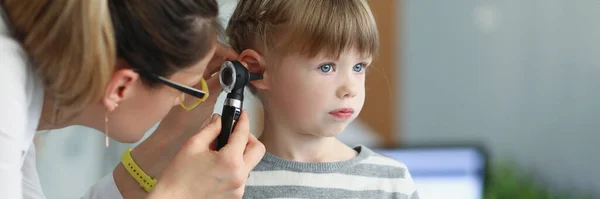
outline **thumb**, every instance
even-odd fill
[[[189,139],[186,144],[189,149],[194,152],[203,152],[207,150],[212,142],[214,141],[219,134],[221,129],[221,118],[218,114],[214,114],[209,122],[205,126],[201,128],[200,132],[190,138]]]

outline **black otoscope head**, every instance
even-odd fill
[[[228,94],[227,98],[243,100],[243,91],[246,85],[248,85],[250,81],[262,79],[262,74],[253,73],[248,71],[246,67],[239,61],[227,61],[222,65],[220,72],[220,83],[222,87]]]

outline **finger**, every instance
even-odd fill
[[[216,55],[213,57],[207,66],[203,75],[204,80],[205,79],[208,79],[212,77],[218,72],[225,61],[226,61],[224,57],[220,57]]]
[[[219,77],[217,76],[213,77],[210,77],[212,78],[206,80],[209,90],[212,93],[220,93],[223,89],[220,83]]]
[[[219,42],[218,46],[216,50],[215,54],[225,58],[227,60],[235,60],[237,59],[239,55],[236,51],[229,47]]]
[[[245,186],[240,186],[240,187],[234,190],[227,192],[225,198],[243,198],[244,194]]]
[[[205,126],[195,135],[191,137],[193,145],[192,147],[192,151],[203,151],[209,147],[210,145],[216,138],[219,135],[221,127],[221,119],[220,115],[216,114],[214,114],[209,123]]]
[[[239,56],[237,52],[236,52],[231,48],[219,42],[216,51],[208,65],[203,77],[206,79],[210,78],[213,75],[217,72],[218,72],[221,66],[225,61],[230,60],[236,60]]]
[[[244,151],[247,143],[248,143],[249,129],[249,125],[248,118],[247,114],[245,110],[243,110],[235,127],[229,138],[228,143],[223,147],[224,151],[226,151],[229,153],[237,155],[239,154],[243,154]]]
[[[264,155],[265,153],[265,148],[263,144],[253,135],[252,134],[249,136],[249,140],[244,153],[244,160],[246,167],[246,171],[249,172],[258,164]]]
[[[201,126],[201,129],[205,127],[207,126],[205,125],[208,125],[213,119],[214,118],[218,115],[217,114],[213,114],[210,118],[205,119]]]
[[[211,76],[207,78],[218,77],[219,77],[218,74],[219,70],[220,72],[221,67],[226,60],[216,60],[214,64],[216,66],[212,68],[210,72]]]
[[[209,146],[209,149],[212,151],[216,151],[216,140],[212,142],[211,142]]]

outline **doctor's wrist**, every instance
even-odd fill
[[[148,175],[155,178],[159,177],[163,169],[168,166],[168,162],[171,158],[164,158],[167,149],[161,143],[152,143],[154,140],[146,140],[130,152],[132,160]],[[121,161],[114,170],[113,175],[116,184],[120,192],[124,199],[135,198],[146,198],[148,194],[140,185],[140,184],[123,165]]]
[[[131,199],[146,198],[148,194],[140,187],[138,182],[132,178],[125,168],[120,163],[113,172],[113,176],[116,185],[123,199]]]

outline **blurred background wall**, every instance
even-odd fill
[[[428,144],[439,145],[470,143],[481,144],[489,151],[493,162],[514,161],[519,170],[534,177],[537,182],[550,189],[600,193],[600,173],[597,168],[600,163],[600,145],[600,61],[597,57],[600,53],[600,0],[458,0],[450,1],[428,0],[371,0],[381,33],[382,51],[367,79],[367,102],[359,120],[351,124],[339,138],[349,145],[364,144],[372,148]],[[47,198],[78,198],[97,180],[111,171],[118,162],[122,151],[136,144],[122,144],[112,141],[109,149],[104,148],[104,138],[102,134],[84,127],[71,127],[37,136],[38,168]],[[221,4],[221,21],[226,24],[237,0],[218,0]],[[252,116],[256,112],[256,101],[250,97],[245,104]],[[260,119],[252,118],[254,132],[260,132]],[[219,102],[214,112],[221,112]]]
[[[402,133],[396,135],[403,144],[481,142],[490,152],[494,161],[514,160],[524,172],[532,174],[543,184],[559,190],[580,190],[595,191],[600,198],[600,159],[598,143],[600,139],[600,8],[600,1],[596,0],[464,0],[446,1],[424,0],[408,0],[403,2],[398,14],[405,26],[398,26],[403,35],[403,54],[398,54],[403,68],[400,78],[402,93],[402,120],[397,123]]]

